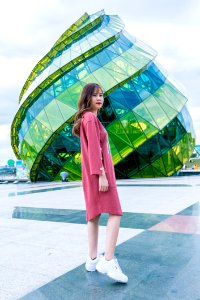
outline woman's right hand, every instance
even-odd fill
[[[108,191],[108,187],[109,187],[108,181],[106,175],[99,175],[99,191],[104,192]]]

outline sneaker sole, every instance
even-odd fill
[[[107,276],[115,281],[115,282],[124,283],[124,284],[128,282],[128,278],[127,281],[119,280],[118,280],[115,278],[106,273]]]
[[[85,267],[86,271],[91,272],[92,272],[96,271],[96,267],[94,268],[89,268]]]
[[[127,283],[128,282],[128,278],[127,281],[119,280],[118,280],[115,278],[111,276],[107,273],[100,270],[96,269],[98,272],[104,275],[106,275],[110,278],[117,282],[123,283]]]

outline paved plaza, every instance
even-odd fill
[[[123,214],[116,253],[120,265],[129,278],[128,284],[120,284],[97,272],[88,273],[85,269],[84,264],[87,254],[87,227],[85,219],[85,209],[82,186],[81,182],[20,184],[0,184],[0,300],[13,300],[17,299],[32,300],[59,300],[70,299],[93,300],[106,299],[163,300],[167,299],[200,300],[200,212],[199,208],[200,192],[200,176],[179,177],[148,179],[137,179],[117,180],[118,190],[123,210]],[[107,215],[102,213],[100,224],[99,253],[104,251]]]

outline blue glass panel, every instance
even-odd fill
[[[71,72],[68,72],[70,73],[64,75],[63,78],[64,83],[65,81],[65,88],[69,88],[70,86],[74,84],[78,81],[77,78],[71,75]]]
[[[126,103],[122,103],[119,99],[119,101],[116,100],[118,100],[117,98],[113,98],[113,97],[109,95],[107,98],[109,100],[110,100],[112,108],[113,108],[117,116],[118,115],[119,117],[123,117],[122,116],[130,111],[130,109]]]
[[[57,80],[53,85],[54,93],[55,93],[55,97],[59,95],[63,92],[65,88],[63,87],[62,82],[61,80]]]
[[[22,123],[21,126],[21,127],[20,131],[22,136],[24,137],[28,129],[27,119],[25,118]]]
[[[183,127],[184,126],[186,130],[190,132],[190,126],[191,118],[189,116],[186,106],[184,106],[182,110],[179,112],[177,116],[181,123],[183,123]]]
[[[124,106],[130,109],[132,108],[130,107],[129,107],[128,103],[127,103],[125,98],[120,88],[117,89],[111,93],[108,97],[109,100],[109,98],[111,99],[115,99],[119,102]]]
[[[85,67],[86,65],[89,70],[89,73],[91,73],[97,70],[97,68],[98,70],[100,66],[98,61],[98,64],[94,63],[90,60],[89,60],[85,62]]]
[[[189,132],[191,132],[193,137],[195,137],[195,132],[193,127],[193,123],[191,117],[189,113],[186,104],[182,109],[180,113],[179,111],[178,118],[179,120],[183,122],[183,125],[185,129]]]
[[[31,106],[29,110],[30,114],[31,114],[35,117],[42,111],[44,107],[43,98],[41,95],[36,102]]]
[[[139,96],[142,100],[144,100],[152,94],[146,89],[140,85],[136,84],[134,84],[134,86]]]
[[[34,115],[33,117],[29,112],[29,110],[26,114],[26,117],[28,128],[34,119]]]
[[[21,128],[18,133],[19,143],[20,145],[22,141],[25,135],[25,133],[24,135]],[[20,150],[20,147],[19,148]]]
[[[136,40],[136,39],[129,40],[124,34],[121,34],[119,40],[118,38],[118,43],[126,45],[127,48],[128,46],[128,48],[132,47],[132,46]]]
[[[42,97],[43,101],[43,103],[44,107],[48,105],[55,97],[55,95],[53,91],[53,87],[52,87],[48,89],[43,93]]]
[[[121,90],[124,97],[126,101],[126,102],[131,109],[138,105],[140,102],[141,104],[141,100],[139,96],[136,92],[137,91],[133,92],[135,91],[129,91],[129,90],[124,88],[123,86],[121,89]]]
[[[153,62],[149,67],[148,70],[148,72],[152,73],[152,75],[156,76],[158,78],[163,82],[167,79],[166,78],[165,76],[158,68]]]
[[[98,60],[100,65],[102,66],[108,63],[109,61],[110,63],[110,58],[108,54],[105,50],[103,50],[97,54],[96,57]]]

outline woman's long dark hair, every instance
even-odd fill
[[[74,118],[74,124],[72,129],[72,133],[75,137],[76,136],[80,137],[80,131],[81,119],[84,112],[92,110],[91,109],[91,98],[95,90],[96,89],[100,89],[102,92],[102,89],[98,84],[94,83],[89,83],[84,86],[79,98],[78,105],[78,110]]]

